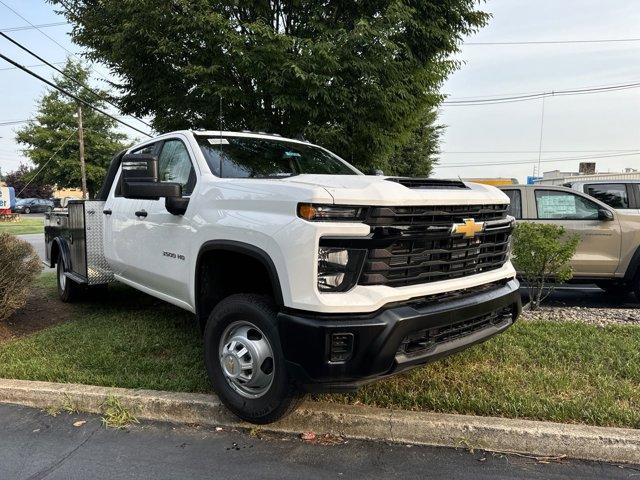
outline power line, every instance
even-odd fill
[[[636,150],[635,152],[612,154],[598,155],[585,156],[567,157],[551,158],[540,160],[536,159],[512,161],[475,163],[471,162],[457,163],[437,164],[438,167],[444,168],[465,167],[488,166],[516,165],[523,164],[551,163],[554,162],[573,161],[595,159],[632,156],[640,155],[640,150]]]
[[[481,98],[474,100],[445,100],[441,105],[452,106],[489,105],[496,104],[517,102],[534,100],[551,96],[565,96],[591,94],[630,89],[640,87],[640,82],[621,84],[599,87],[591,87],[541,92],[529,94],[505,96],[501,97],[493,97]]]
[[[559,44],[557,45],[566,44],[588,44],[611,43],[638,42],[640,38],[618,38],[614,39],[587,39],[565,40],[553,40],[531,41],[518,41],[476,42],[464,42],[463,45],[486,46],[503,46],[513,45],[517,46],[522,45],[550,45]]]
[[[68,25],[68,22],[54,22],[56,23],[51,23],[35,25],[12,27],[4,28],[0,29],[0,32],[11,32],[29,30],[36,29],[53,27],[65,25]]]
[[[55,156],[69,141],[76,132],[76,130],[73,130],[63,143],[57,148],[51,156],[45,163],[33,176],[21,190],[16,195],[18,198],[20,195],[37,176]]]
[[[42,63],[40,64],[27,65],[28,68],[33,68],[38,67],[47,66],[47,64]],[[0,68],[0,71],[19,70],[15,67],[6,67],[4,68]],[[67,62],[51,62],[55,65],[62,65],[66,63]]]
[[[14,125],[28,122],[30,120],[18,120],[14,121],[8,121],[0,122],[0,126],[3,126]]]
[[[46,79],[25,67],[1,53],[0,52],[0,57],[11,64],[17,67],[46,84],[92,109],[114,120],[119,123],[151,138],[152,135],[119,119],[87,101],[69,92],[63,88]]]
[[[42,62],[79,86],[89,92],[97,98],[118,109],[119,109],[119,106],[107,99],[103,98],[103,96],[67,73],[46,60],[22,44],[4,33],[0,32],[0,36],[1,36],[32,56]],[[148,127],[152,128],[152,126],[146,122],[132,115],[130,116]]]
[[[0,0],[0,4],[12,12],[46,37],[61,48],[71,56],[77,60],[81,61],[76,55],[61,44],[55,39],[49,35],[36,25],[34,24],[21,14],[10,6],[6,4],[3,0]],[[99,73],[96,69],[89,65],[89,68],[101,78],[109,83],[109,80]]]

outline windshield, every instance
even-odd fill
[[[229,178],[274,178],[305,174],[357,175],[359,172],[332,154],[320,148],[309,145],[281,140],[277,140],[251,137],[202,137],[198,136],[197,139],[206,160],[213,174],[220,177]]]

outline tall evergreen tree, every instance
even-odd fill
[[[24,146],[23,153],[35,164],[36,170],[43,169],[38,175],[39,182],[65,188],[81,186],[81,177],[79,157],[78,126],[77,114],[78,102],[55,90],[50,90],[39,100],[36,116],[16,133],[16,141]],[[111,158],[115,153],[125,147],[126,136],[115,129],[118,122],[83,105],[82,114],[83,118],[87,188],[91,196],[100,188]],[[104,99],[108,97],[106,91],[93,89],[99,96],[93,94],[64,76],[60,75],[53,80],[55,84],[98,107],[106,109]],[[79,63],[68,59],[63,71],[68,75],[86,85],[89,80],[89,71]]]
[[[92,58],[106,63],[121,80],[122,106],[127,113],[153,116],[156,130],[184,128],[245,129],[305,137],[330,148],[365,171],[374,166],[401,174],[429,171],[439,133],[433,112],[443,97],[438,93],[443,80],[458,66],[451,58],[462,37],[485,25],[488,15],[476,9],[477,0],[237,0],[231,3],[217,0],[51,0],[73,24],[73,40],[88,49]]]

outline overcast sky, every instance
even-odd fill
[[[623,42],[537,45],[464,45],[458,58],[465,63],[445,84],[444,91],[453,100],[566,90],[579,88],[640,82],[640,42]],[[443,139],[440,165],[434,173],[441,177],[516,177],[522,181],[531,174],[537,161],[540,136],[542,100],[497,105],[445,106],[441,107],[440,122],[447,126]],[[596,161],[599,171],[616,171],[626,167],[640,168],[640,155],[629,155],[640,150],[640,87],[615,92],[546,98],[542,144],[542,171],[558,169],[575,172],[580,160],[559,161],[560,158],[606,156],[587,160]],[[482,7],[493,14],[490,24],[467,42],[491,42],[581,40],[640,38],[640,3],[636,0],[535,0],[490,0]],[[45,90],[38,81],[15,69],[5,70],[9,65],[0,60],[0,155],[0,168],[5,172],[15,169],[21,161],[19,150],[13,139],[16,126],[1,123],[26,119],[34,114],[35,102]],[[10,11],[3,3],[13,8],[35,25],[63,21],[46,2],[38,0],[0,0],[0,29],[26,26],[27,22]],[[36,30],[6,32],[50,61],[63,62],[68,52]],[[41,29],[74,54],[80,50],[68,40],[69,25]],[[0,51],[26,65],[38,63],[1,38]],[[36,66],[34,70],[50,78],[48,69]],[[96,67],[103,74],[107,74],[104,68]]]

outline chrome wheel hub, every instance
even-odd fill
[[[231,387],[244,398],[257,398],[265,394],[273,383],[274,367],[273,350],[268,340],[261,330],[253,324],[247,321],[237,321],[229,325],[225,330],[221,338],[219,348],[219,359],[223,374]]]

